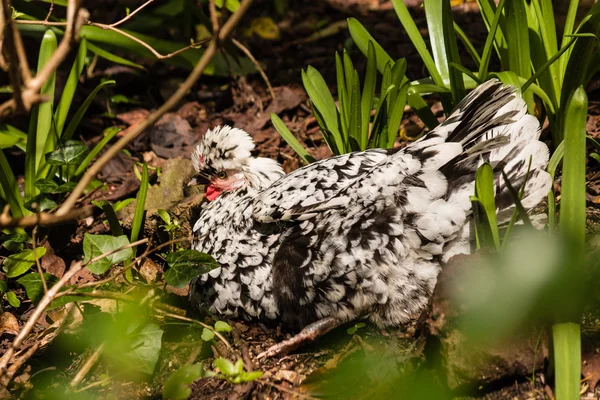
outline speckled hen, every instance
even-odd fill
[[[201,277],[194,283],[193,302],[223,316],[279,320],[293,329],[314,325],[302,332],[325,331],[345,321],[364,316],[380,326],[397,326],[418,315],[428,302],[441,267],[453,254],[468,253],[471,206],[469,196],[473,194],[476,169],[484,162],[490,162],[496,174],[495,188],[499,222],[507,222],[512,212],[512,198],[500,174],[503,169],[514,187],[525,186],[522,204],[529,210],[541,202],[549,191],[551,180],[545,169],[549,154],[547,146],[539,140],[540,127],[536,118],[527,114],[525,104],[513,88],[492,80],[473,90],[441,125],[405,148],[356,152],[318,161],[285,176],[277,163],[268,159],[252,157],[253,141],[245,131],[225,126],[208,131],[191,157],[199,177],[207,179],[206,196],[209,200],[194,227],[194,248],[214,256],[221,266]],[[299,340],[268,353],[272,354],[293,348]]]

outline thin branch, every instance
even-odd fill
[[[105,347],[105,343],[101,343],[98,347],[83,364],[75,376],[70,383],[71,388],[75,388],[85,377],[87,374],[96,363],[100,357]]]
[[[107,26],[114,27],[115,27],[125,22],[135,15],[137,13],[148,5],[155,1],[153,0],[148,0],[148,1],[137,8],[132,12],[130,12],[127,16],[120,20],[112,24],[111,24]]]
[[[54,0],[51,0],[51,2],[48,13],[44,21],[48,21],[54,9]]]
[[[273,101],[275,100],[276,96],[271,84],[265,72],[260,64],[252,54],[249,49],[240,42],[234,38],[231,38],[233,44],[241,50],[253,63],[257,69],[267,86]]]
[[[218,40],[222,40],[227,37],[238,23],[252,2],[252,0],[242,0],[239,8],[227,21],[223,26],[219,32],[218,38],[214,35],[198,63],[188,77],[172,96],[160,107],[132,129],[91,165],[87,170],[80,180],[78,184],[69,196],[56,212],[57,215],[64,215],[70,211],[87,186],[106,163],[122,150],[126,145],[134,139],[142,132],[151,127],[159,120],[162,115],[176,106],[192,87],[202,74],[216,53]]]
[[[228,350],[231,349],[231,346],[227,340],[217,331],[211,326],[200,321],[183,316],[167,312],[157,309],[156,311],[162,314],[171,318],[180,320],[192,323],[197,324],[213,332],[226,346]]]
[[[92,215],[93,207],[89,206],[73,210],[68,213],[62,214],[62,215],[46,213],[40,213],[19,218],[13,218],[8,214],[8,205],[2,214],[0,214],[0,229],[9,228],[14,228],[18,227],[23,228],[39,225],[43,225],[45,226],[58,224],[67,221],[80,219]]]

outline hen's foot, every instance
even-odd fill
[[[304,328],[297,334],[288,339],[287,339],[272,346],[257,356],[258,360],[264,357],[273,357],[273,356],[286,354],[296,349],[307,342],[313,341],[328,332],[344,323],[344,321],[332,317],[328,317],[310,324]]]

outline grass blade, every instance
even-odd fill
[[[300,143],[295,137],[289,130],[285,124],[279,117],[276,113],[271,113],[271,120],[274,126],[279,133],[286,142],[302,159],[306,164],[309,164],[315,161],[315,160],[309,153]]]
[[[414,92],[411,92],[412,86],[408,92],[408,103],[413,111],[414,111],[421,120],[429,129],[433,129],[439,125],[439,122],[427,104],[420,95]]]
[[[338,52],[337,51],[335,56],[336,62],[336,75],[338,95],[339,110],[340,118],[341,132],[347,133],[349,129],[350,99],[346,82],[342,60]]]
[[[460,39],[468,53],[473,60],[477,68],[479,69],[481,61],[481,57],[468,37],[465,33],[459,26],[455,21],[453,27],[456,35]]]
[[[56,142],[52,132],[53,122],[53,99],[55,91],[56,78],[56,74],[54,71],[49,77],[40,90],[40,95],[47,96],[50,100],[38,105],[37,123],[36,130],[36,170],[40,168],[40,164],[44,162],[44,154],[49,151],[53,151]],[[47,30],[41,42],[38,62],[37,71],[41,71],[47,62],[57,49],[57,40],[56,36],[52,30]]]
[[[3,172],[0,175],[0,187],[2,188],[3,196],[8,204],[10,205],[12,212],[12,216],[16,218],[24,216],[27,211],[25,209],[23,205],[23,200],[18,185],[11,167],[2,150],[0,150],[0,168]]]
[[[563,158],[564,154],[564,140],[556,148],[549,161],[548,165],[547,170],[551,177],[553,183],[554,182],[555,174],[558,167]],[[553,185],[548,195],[548,223],[550,232],[554,232],[556,225],[556,200]]]
[[[373,43],[369,42],[366,72],[361,101],[361,123],[360,142],[361,149],[365,149],[367,145],[370,121],[370,116],[373,106],[373,102],[375,93],[377,73],[377,61],[375,49]]]
[[[483,50],[481,62],[479,66],[479,71],[478,75],[481,80],[485,81],[488,77],[488,72],[489,64],[491,57],[492,47],[494,43],[494,39],[498,30],[498,27],[501,15],[504,8],[505,0],[500,0],[496,9],[493,15],[493,19],[490,25],[488,30],[489,30]]]
[[[553,349],[554,353],[556,384],[556,399],[579,399],[581,364],[581,337],[579,324],[567,322],[568,323],[553,324],[552,329]]]
[[[128,60],[109,52],[91,43],[87,43],[87,48],[92,52],[98,56],[107,60],[114,63],[139,69],[144,70],[146,69],[141,65]]]
[[[145,211],[145,206],[148,189],[148,184],[149,180],[148,173],[148,167],[146,163],[143,163],[142,172],[142,176],[140,184],[140,188],[138,193],[136,197],[136,205],[134,213],[134,216],[131,228],[130,241],[132,243],[138,240],[141,229],[142,229]],[[134,168],[138,168],[135,165]]]
[[[78,177],[84,173],[87,167],[102,149],[106,146],[108,142],[123,129],[114,127],[107,129],[107,133],[94,147],[86,157],[77,168],[74,173],[74,177]]]
[[[358,73],[355,69],[352,83],[350,101],[350,115],[349,134],[346,140],[346,149],[353,151],[362,150],[361,145],[362,141],[361,137],[362,127],[360,84]]]
[[[444,82],[431,55],[428,50],[424,40],[406,6],[402,0],[392,0],[392,3],[398,17],[408,35],[420,56],[431,76],[435,84],[439,86],[445,86]]]
[[[407,102],[409,83],[407,82],[401,86],[389,110],[387,128],[388,132],[386,148],[390,148],[393,147],[395,140],[398,134],[404,111]]]
[[[54,119],[55,123],[57,135],[60,139],[73,98],[76,89],[82,72],[85,65],[85,60],[87,53],[86,41],[84,37],[81,41],[76,57],[65,85],[54,115]]]
[[[479,231],[480,244],[485,244],[499,251],[500,249],[500,242],[497,222],[496,207],[494,189],[494,174],[493,169],[490,164],[485,163],[478,168],[476,175],[475,191],[477,201],[483,209],[483,215],[485,221],[477,227]]]
[[[508,63],[505,67],[519,76],[528,79],[531,75],[531,67],[528,24],[526,6],[522,0],[511,0],[505,5],[506,23],[506,36],[508,52]]]
[[[387,52],[382,48],[359,21],[354,18],[348,18],[348,28],[351,36],[354,42],[363,54],[368,57],[369,42],[373,44],[375,50],[377,63],[377,68],[380,73],[383,74],[385,67],[388,62],[393,65],[394,62]]]

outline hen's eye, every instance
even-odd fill
[[[226,179],[227,177],[227,173],[224,171],[219,171],[217,174],[217,178],[222,179]]]

